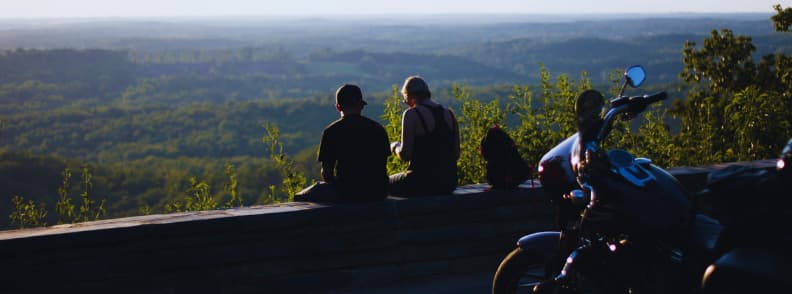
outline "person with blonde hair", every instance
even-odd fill
[[[419,76],[407,77],[401,90],[404,102],[409,107],[403,112],[401,141],[391,143],[391,151],[402,159],[409,162],[407,170],[390,176],[388,189],[389,195],[405,197],[450,194],[456,189],[458,179],[456,163],[460,155],[459,138],[459,127],[453,112],[449,108],[439,104],[431,99],[431,92],[427,83]]]

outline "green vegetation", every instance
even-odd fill
[[[228,175],[229,182],[224,185],[224,190],[230,194],[230,199],[225,203],[225,207],[239,207],[244,206],[244,200],[240,196],[238,190],[238,183],[236,173],[233,164],[226,164],[225,169],[225,173],[227,177]]]
[[[45,219],[47,215],[47,211],[44,204],[37,205],[33,200],[24,201],[22,197],[16,195],[11,198],[11,203],[15,208],[9,216],[9,219],[12,225],[16,225],[20,228],[46,226],[46,222]]]
[[[390,142],[396,142],[401,140],[401,125],[403,109],[403,98],[399,87],[393,86],[391,90],[391,94],[388,99],[384,102],[384,113],[379,117],[387,123],[384,126]],[[404,171],[407,167],[407,163],[399,158],[398,156],[389,156],[387,164],[387,170],[389,175]]]
[[[168,41],[126,40],[148,44],[142,49],[15,49],[0,52],[0,214],[0,227],[32,227],[152,213],[202,210],[285,202],[319,175],[315,151],[321,129],[339,115],[333,110],[332,91],[343,81],[362,84],[369,103],[363,114],[381,119],[391,141],[399,140],[403,103],[396,83],[410,74],[420,74],[430,80],[436,99],[455,110],[461,129],[460,185],[484,181],[484,163],[477,148],[486,129],[495,123],[504,127],[515,140],[523,157],[534,165],[543,153],[575,131],[573,105],[577,94],[590,87],[613,93],[621,74],[619,67],[635,63],[647,66],[650,80],[640,93],[668,88],[672,95],[671,102],[650,109],[636,122],[618,124],[611,143],[664,166],[699,165],[719,162],[773,158],[792,133],[792,59],[789,33],[758,34],[752,38],[727,29],[699,34],[680,35],[662,31],[677,23],[665,20],[643,20],[635,25],[648,33],[619,38],[601,33],[604,23],[586,23],[590,35],[548,40],[521,37],[519,27],[509,31],[511,38],[475,43],[468,34],[453,43],[460,46],[445,49],[429,43],[419,45],[435,53],[377,51],[377,41],[365,48],[338,49],[243,45],[231,48],[207,48],[218,42],[203,42],[196,48],[169,49]],[[777,31],[788,31],[792,12],[777,5],[772,21]],[[389,174],[403,170],[406,164],[394,156],[388,161]],[[759,32],[759,24],[739,21],[740,31]],[[545,26],[548,32],[563,31],[567,24]],[[80,170],[80,181],[72,181],[72,171]],[[0,31],[0,45],[9,38]],[[468,32],[491,32],[470,27]],[[697,22],[680,21],[693,28]],[[710,28],[722,26],[704,21]]]
[[[90,195],[93,188],[91,171],[88,165],[82,165],[81,172],[82,177],[81,179],[82,193],[79,195],[82,201],[78,211],[77,220],[79,222],[83,222],[97,220],[103,215],[107,213],[104,207],[106,199],[103,199],[97,206],[95,200],[91,199]]]
[[[479,152],[479,148],[481,140],[487,129],[493,125],[503,125],[505,117],[497,99],[492,100],[487,103],[472,99],[464,86],[454,86],[452,90],[453,96],[461,102],[461,110],[458,114],[458,120],[460,132],[460,157],[458,161],[458,174],[460,183],[477,183],[486,182],[486,176],[484,166],[484,162]]]
[[[773,6],[773,7],[776,12],[777,13],[770,18],[772,22],[776,31],[789,31],[789,28],[792,24],[792,7],[783,8],[780,4],[778,4]]]
[[[185,198],[182,200],[177,200],[172,203],[165,205],[165,212],[171,212],[196,211],[207,210],[212,210],[217,208],[217,201],[210,194],[210,187],[206,182],[198,181],[194,178],[190,178],[190,185],[185,192]]]
[[[672,110],[673,115],[683,120],[683,127],[680,133],[680,147],[694,152],[693,164],[711,162],[760,159],[776,156],[779,148],[792,134],[792,118],[790,111],[792,105],[792,56],[779,53],[763,56],[757,64],[753,60],[754,46],[748,36],[734,36],[730,30],[725,29],[718,31],[713,31],[700,48],[693,42],[686,43],[682,53],[685,66],[679,77],[693,86],[686,100],[678,100]]]
[[[71,173],[70,169],[66,168],[62,173],[63,178],[62,185],[58,189],[58,200],[55,207],[55,210],[58,215],[58,224],[71,223],[75,221],[74,215],[74,211],[75,207],[72,203],[69,191],[70,187],[70,183]]]
[[[297,170],[295,161],[286,154],[283,149],[283,145],[280,139],[280,131],[277,126],[270,124],[265,124],[264,127],[266,129],[267,135],[261,139],[265,144],[269,145],[270,157],[275,164],[281,175],[282,182],[279,195],[274,192],[275,190],[274,186],[270,186],[271,193],[269,197],[273,202],[292,201],[295,194],[304,188],[306,183],[306,179],[302,172]]]
[[[107,199],[102,199],[97,206],[96,200],[91,199],[91,191],[93,186],[91,170],[88,165],[83,165],[81,169],[81,182],[82,192],[80,193],[81,205],[77,207],[73,204],[70,195],[70,186],[71,172],[69,168],[64,169],[62,173],[62,184],[57,190],[58,197],[54,209],[58,216],[57,224],[83,222],[97,220],[107,213],[104,207]],[[29,200],[26,204],[22,197],[14,195],[11,200],[14,208],[9,217],[11,224],[16,225],[20,228],[29,227],[46,226],[47,208],[45,202],[37,203],[33,200]]]

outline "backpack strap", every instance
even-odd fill
[[[435,107],[431,108],[431,112],[432,112],[435,123],[435,130],[439,130],[441,127],[446,129],[450,129],[447,124],[445,120],[445,108],[441,105],[439,104]]]
[[[419,119],[424,130],[424,133],[428,133],[429,132],[427,128],[427,126],[424,117],[422,116],[420,111],[416,108],[415,110],[417,115],[418,115]],[[431,107],[430,110],[431,112]]]

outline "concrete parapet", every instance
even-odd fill
[[[327,205],[310,203],[291,203],[209,211],[140,216],[42,228],[0,232],[0,260],[5,268],[0,278],[4,293],[76,292],[131,293],[304,293],[317,290],[357,288],[426,276],[496,270],[498,263],[514,246],[519,237],[534,232],[553,229],[554,212],[537,184],[526,183],[516,190],[503,192],[485,192],[486,185],[461,186],[454,194],[408,199],[392,197],[377,203]],[[701,188],[708,172],[727,166],[720,165],[704,168],[679,168],[670,170],[690,192]],[[742,164],[768,168],[775,162],[761,161]]]

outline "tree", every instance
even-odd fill
[[[672,109],[673,115],[682,121],[682,129],[679,135],[679,142],[697,158],[705,158],[709,162],[718,162],[776,157],[779,149],[792,134],[789,127],[792,122],[792,109],[789,104],[792,97],[792,57],[781,53],[763,56],[758,64],[753,63],[752,54],[756,49],[749,36],[735,36],[728,28],[711,33],[699,49],[694,42],[687,42],[683,50],[684,69],[679,76],[692,87],[686,100],[675,103]],[[771,17],[777,31],[787,31],[792,11],[788,8],[783,10],[776,4],[777,15]]]
[[[698,49],[695,42],[689,41],[684,44],[683,55],[684,68],[679,76],[687,83],[704,83],[712,93],[718,95],[736,92],[755,82],[756,68],[752,60],[752,54],[756,49],[750,37],[744,36],[735,36],[731,30],[723,29],[719,31],[713,30],[708,38],[704,39],[702,47]]]
[[[731,152],[737,160],[756,160],[775,156],[785,140],[790,134],[791,123],[789,117],[792,112],[788,109],[792,108],[789,100],[780,95],[774,95],[764,91],[755,86],[750,86],[735,94],[725,107],[724,114],[727,122],[726,128],[734,134],[736,144],[731,147]]]
[[[792,26],[792,7],[783,8],[778,3],[772,7],[777,11],[776,15],[772,16],[771,19],[772,22],[776,31],[781,31],[788,32],[791,24]]]
[[[540,64],[540,95],[537,102],[529,86],[514,86],[513,93],[509,98],[506,107],[508,113],[516,116],[519,121],[519,125],[509,132],[524,159],[531,164],[536,164],[545,152],[577,131],[575,126],[574,105],[578,93],[591,88],[591,83],[585,71],[581,72],[580,79],[576,82],[564,74],[557,76],[554,83],[551,74],[548,69]]]

